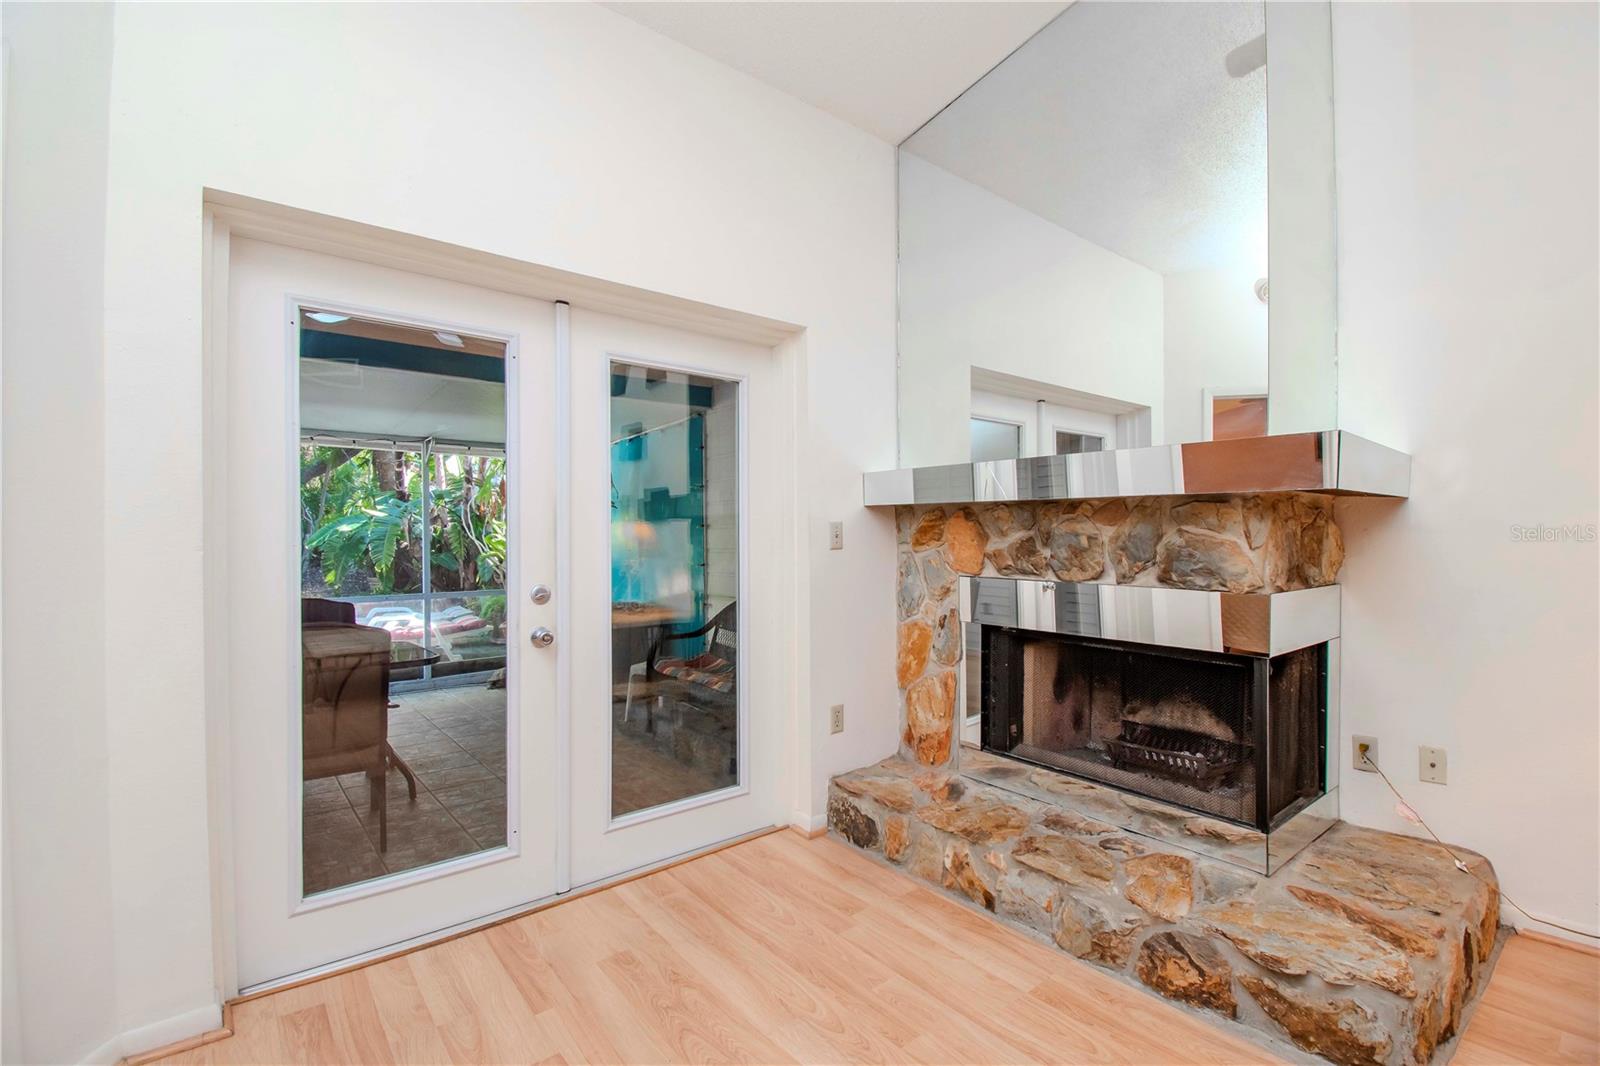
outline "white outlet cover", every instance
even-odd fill
[[[1426,783],[1447,784],[1447,755],[1445,749],[1441,747],[1419,746],[1419,780]]]

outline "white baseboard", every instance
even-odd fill
[[[221,1028],[222,1022],[221,1003],[211,1003],[156,1022],[125,1031],[89,1053],[80,1061],[87,1066],[108,1066],[125,1057],[140,1054]]]
[[[1520,931],[1537,932],[1555,939],[1564,940],[1580,946],[1595,948],[1600,940],[1600,935],[1591,932],[1586,935],[1572,930],[1580,928],[1580,924],[1575,921],[1558,925],[1536,916],[1526,916],[1517,912],[1513,907],[1503,905],[1501,911],[1501,922]]]
[[[810,814],[803,812],[795,812],[791,817],[790,825],[794,828],[809,836],[819,832],[827,826],[827,817],[825,813]]]

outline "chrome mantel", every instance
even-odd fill
[[[1175,495],[1185,496],[1301,492],[1405,498],[1410,493],[1410,456],[1345,431],[1333,430],[1241,439],[1157,446],[1075,454],[871,472],[863,474],[865,506],[1053,500]]]

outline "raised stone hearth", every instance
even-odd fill
[[[1445,849],[1430,842],[1339,823],[1267,878],[1163,838],[1135,833],[1084,813],[1094,804],[1060,804],[898,758],[836,777],[829,791],[828,822],[835,835],[1073,955],[1134,979],[1175,1002],[1235,1020],[1335,1062],[1349,1064],[1421,1064],[1458,1031],[1465,1007],[1478,992],[1497,940],[1499,892],[1489,861],[1458,848],[1470,872],[1459,871]],[[1125,800],[1119,792],[1076,781],[1074,787],[1103,792],[1108,806]],[[1000,762],[969,751],[962,757]]]
[[[965,574],[1179,588],[1244,594],[1284,592],[1333,584],[1344,558],[1343,540],[1333,517],[1332,497],[1304,493],[1216,498],[1162,497],[1039,503],[1023,502],[896,508],[899,543],[897,594],[899,625],[897,672],[903,707],[903,753],[928,766],[945,766],[953,755],[957,665],[961,658],[961,626],[957,610],[957,578]]]

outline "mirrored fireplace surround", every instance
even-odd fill
[[[963,717],[978,721],[976,748],[1032,772],[996,773],[994,760],[953,752],[957,770],[989,784],[1053,800],[1086,800],[1086,812],[1115,821],[1123,813],[1122,828],[1161,838],[1264,874],[1281,865],[1333,824],[1338,814],[1337,778],[1329,738],[1337,738],[1338,587],[1330,586],[1272,594],[1240,595],[1194,590],[963,576],[955,587],[965,650],[961,680]],[[1094,790],[1104,787],[1124,795],[1125,803],[1097,803]]]

